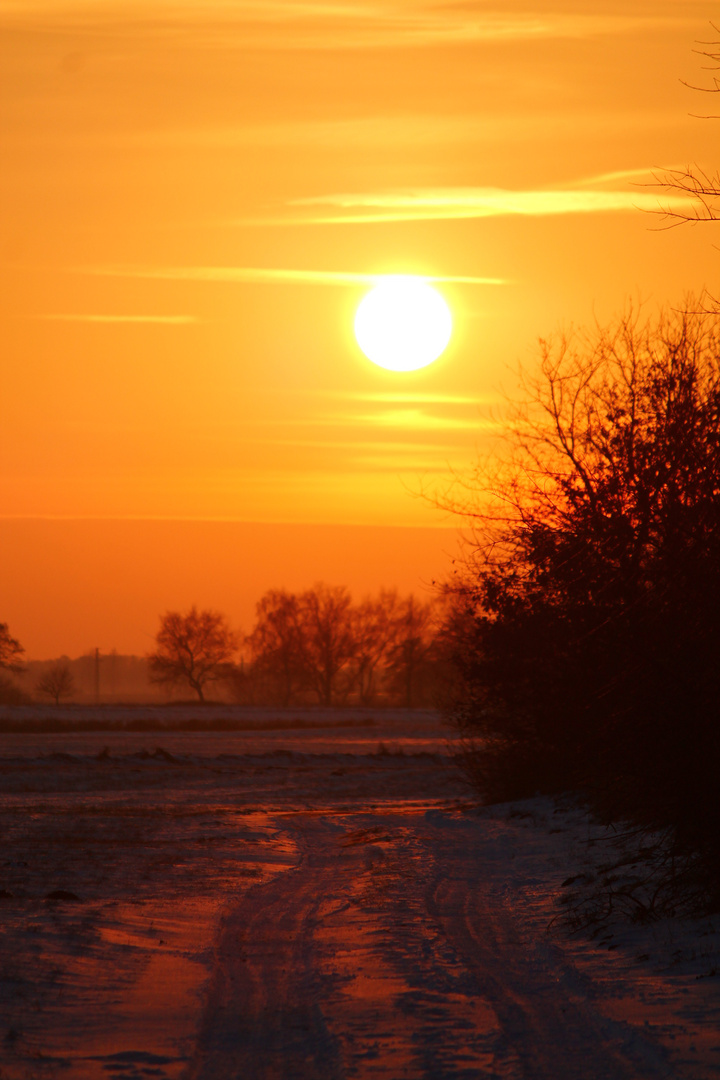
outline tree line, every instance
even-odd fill
[[[300,705],[391,704],[409,707],[432,704],[447,677],[448,660],[442,643],[443,606],[437,599],[422,601],[412,595],[401,596],[394,590],[385,590],[356,603],[347,588],[320,583],[298,594],[284,589],[270,589],[257,601],[255,626],[245,637],[233,631],[224,614],[209,610],[169,611],[162,618],[155,651],[148,656],[151,682],[181,691],[186,690],[203,702],[211,686],[224,683],[237,701],[248,704]]]
[[[185,611],[169,611],[161,616],[154,650],[144,658],[150,684],[166,690],[173,699],[191,698],[200,702],[219,696],[249,705],[393,705],[411,707],[435,705],[448,679],[449,659],[443,633],[446,603],[439,594],[423,600],[387,588],[356,603],[347,588],[320,583],[302,592],[271,588],[257,602],[253,628],[247,635],[233,628],[223,612],[195,607]],[[32,675],[33,664],[23,663],[24,649],[5,624],[0,624],[0,703],[29,704],[32,695],[58,704],[88,695],[78,682],[80,662],[61,658]],[[109,657],[141,664],[141,658],[120,658]],[[8,676],[20,676],[20,685]],[[92,655],[81,658],[92,663]]]

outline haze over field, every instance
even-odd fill
[[[225,612],[235,627],[250,633],[255,617],[255,604],[268,588],[306,589],[320,580],[347,585],[357,600],[384,587],[397,587],[402,593],[413,592],[423,601],[432,595],[431,583],[447,574],[458,547],[454,529],[292,524],[286,525],[231,522],[102,520],[98,521],[0,520],[0,564],[13,570],[3,580],[3,615],[32,659],[79,655],[96,648],[143,655],[153,647],[159,615],[167,610],[186,609],[195,603]]]

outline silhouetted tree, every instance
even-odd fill
[[[355,645],[353,662],[355,690],[360,704],[369,705],[375,701],[382,682],[385,661],[394,636],[396,612],[400,603],[396,590],[382,590],[377,598],[366,598],[352,610],[352,617]]]
[[[167,612],[161,619],[161,628],[156,636],[157,650],[147,657],[151,682],[171,686],[186,686],[196,693],[202,703],[205,699],[205,690],[209,683],[223,681],[231,677],[233,659],[238,649],[238,637],[231,630],[224,616],[212,610],[198,610],[194,605],[187,613]]]
[[[687,168],[666,170],[656,175],[656,185],[677,194],[687,196],[687,206],[680,206],[676,203],[661,210],[670,224],[710,222],[720,220],[720,171],[711,173],[697,166],[688,166]],[[700,93],[713,95],[720,94],[720,42],[717,37],[713,41],[697,43],[701,47],[694,50],[707,62],[703,69],[709,73],[709,85],[699,86],[694,85],[690,88]],[[720,35],[717,25],[710,24],[716,35]],[[704,119],[719,119],[715,115]]]
[[[570,787],[583,791],[613,816],[629,814],[653,826],[671,826],[684,842],[718,851],[720,807],[715,796],[720,765],[720,338],[718,318],[691,309],[643,323],[630,315],[606,331],[541,343],[539,376],[525,379],[525,395],[510,419],[506,457],[494,471],[480,465],[464,494],[444,502],[465,514],[473,530],[464,572],[455,589],[472,614],[471,628],[460,643],[457,657],[462,680],[452,713],[465,732],[484,741],[473,762],[478,780],[492,798]]]
[[[427,662],[434,644],[432,621],[432,604],[419,602],[412,594],[397,603],[393,613],[391,642],[388,649],[388,680],[390,687],[399,697],[405,707],[409,708],[417,704],[422,694],[423,675],[427,673]]]
[[[43,674],[36,682],[36,691],[53,699],[58,706],[61,698],[71,698],[76,689],[74,679],[69,667],[65,662],[54,665]]]
[[[0,672],[2,669],[16,673],[23,672],[23,666],[20,660],[25,651],[17,639],[13,638],[6,623],[0,623]],[[28,697],[8,676],[0,675],[0,704],[23,704],[29,701]]]
[[[297,596],[280,589],[272,589],[267,591],[256,605],[256,625],[246,641],[250,649],[255,680],[262,683],[266,694],[285,706],[291,705],[306,683],[305,660],[300,622],[300,608]]]
[[[239,701],[290,704],[314,699],[322,705],[341,704],[351,700],[367,706],[380,701],[415,705],[429,701],[437,671],[439,654],[435,642],[431,605],[419,603],[413,596],[400,597],[396,590],[381,590],[378,595],[353,604],[348,589],[320,584],[298,595],[281,589],[270,589],[256,605],[256,626],[245,640],[250,662],[235,670],[232,690]]]
[[[10,633],[7,623],[0,623],[0,667],[17,673],[21,672],[24,669],[20,660],[25,651],[17,639],[13,638]]]
[[[356,643],[354,634],[350,595],[347,588],[320,583],[300,595],[298,599],[299,606],[304,668],[310,685],[315,692],[319,703],[328,706],[345,699],[350,688],[349,665],[356,652]]]

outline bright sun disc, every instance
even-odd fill
[[[439,357],[448,345],[452,331],[452,317],[447,304],[437,291],[421,279],[408,276],[392,276],[384,279],[364,297],[357,309],[354,326],[357,342],[366,357],[377,365],[389,370],[403,372],[416,370],[427,366]]]

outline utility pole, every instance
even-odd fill
[[[118,656],[117,649],[113,648],[109,655],[110,665],[110,685],[109,689],[110,695],[110,700],[115,704],[117,697]]]
[[[100,698],[100,652],[97,646],[95,650],[94,679],[94,688],[95,704],[98,705]]]

